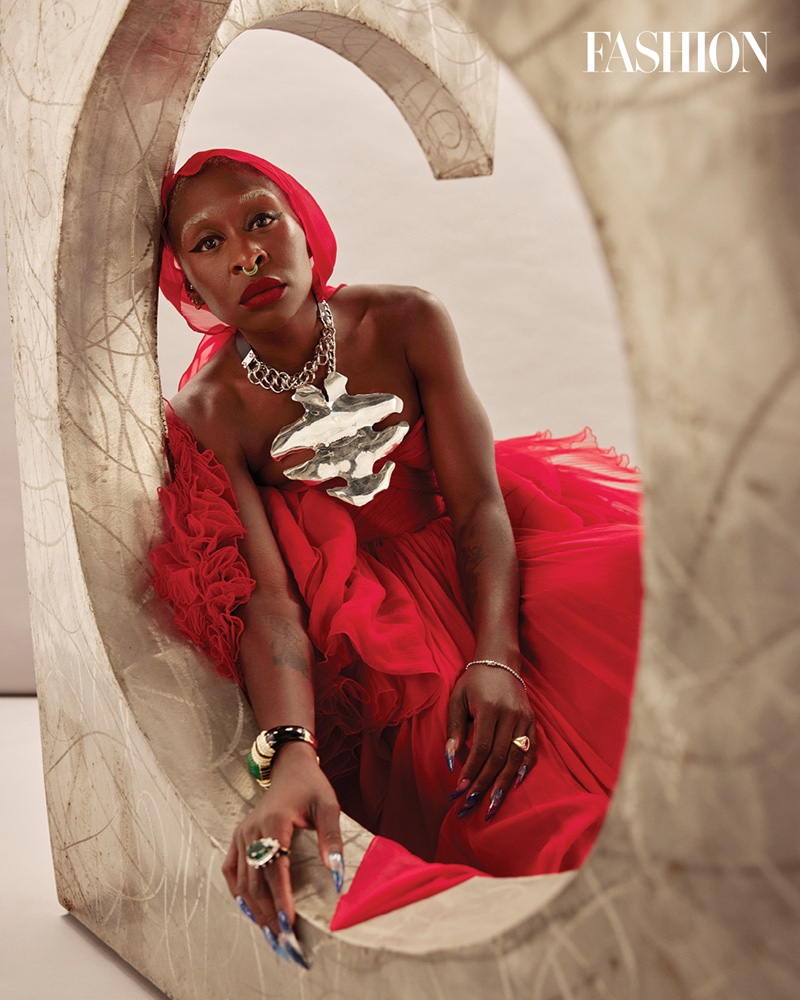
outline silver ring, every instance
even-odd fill
[[[251,867],[258,869],[271,865],[278,857],[288,856],[290,852],[289,848],[283,847],[275,838],[261,838],[247,845],[245,853],[246,863]]]

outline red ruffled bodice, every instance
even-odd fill
[[[172,603],[175,622],[180,631],[211,657],[223,677],[240,680],[237,665],[239,641],[243,626],[234,610],[248,599],[255,585],[237,543],[244,535],[236,501],[227,473],[210,451],[199,451],[192,433],[167,404],[167,422],[169,429],[168,454],[172,481],[159,491],[165,522],[167,538],[149,554],[154,567],[154,585],[159,597]]]

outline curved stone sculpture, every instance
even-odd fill
[[[257,934],[230,905],[219,869],[222,845],[252,790],[240,760],[253,726],[235,691],[204,672],[149,591],[145,555],[158,526],[153,494],[162,477],[160,391],[154,357],[155,250],[158,189],[185,111],[212,60],[240,29],[264,24],[309,35],[363,66],[399,104],[440,177],[489,169],[495,72],[478,39],[458,26],[450,8],[470,22],[513,67],[561,135],[592,206],[617,284],[634,380],[647,489],[646,612],[643,659],[624,774],[598,845],[578,875],[469,882],[414,907],[332,936],[326,928],[335,900],[310,838],[299,838],[295,869],[301,932],[315,963],[302,984],[303,996],[421,996],[677,998],[795,997],[800,981],[793,936],[800,896],[792,800],[798,751],[794,720],[800,640],[795,585],[800,515],[797,270],[800,257],[790,45],[800,37],[800,16],[791,0],[746,3],[753,29],[772,31],[769,73],[715,78],[584,74],[584,30],[601,29],[591,4],[501,0],[438,4],[414,0],[206,3],[199,0],[45,3],[34,13],[6,3],[0,30],[7,101],[2,161],[22,475],[49,814],[59,895],[65,907],[172,997],[271,996],[294,987],[298,970],[277,965]],[[629,32],[695,27],[689,0],[640,0],[635,16],[624,0],[607,0],[603,20]],[[348,861],[365,848],[369,835],[349,824]],[[729,4],[710,0],[704,16],[724,24]]]

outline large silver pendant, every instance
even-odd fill
[[[303,416],[277,433],[271,448],[271,456],[277,460],[297,450],[314,449],[314,458],[282,471],[287,478],[309,482],[325,482],[334,478],[344,478],[347,484],[327,489],[329,494],[356,506],[363,506],[388,486],[395,463],[388,460],[377,474],[373,470],[375,462],[390,453],[406,435],[409,424],[404,421],[380,431],[374,429],[373,425],[393,413],[402,412],[403,401],[392,393],[371,393],[351,395],[346,392],[347,378],[333,370],[324,380],[324,390],[311,385],[300,386],[291,397],[303,405],[305,412]]]

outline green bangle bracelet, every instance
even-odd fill
[[[311,731],[301,726],[279,726],[272,729],[263,731],[257,736],[247,756],[247,765],[249,773],[263,788],[269,788],[271,781],[271,770],[275,755],[281,746],[289,742],[304,742],[309,744],[316,750],[318,746],[316,739]]]

